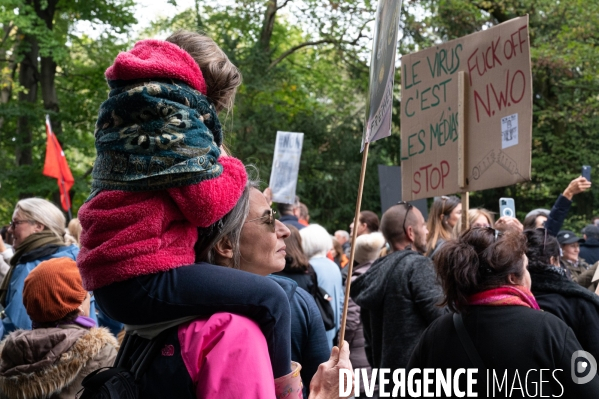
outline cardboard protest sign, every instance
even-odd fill
[[[528,16],[511,20],[491,28],[412,54],[402,57],[401,147],[402,184],[403,198],[407,200],[506,186],[530,179],[532,131],[532,86],[528,26]],[[462,189],[458,185],[458,71],[464,71],[466,75],[466,183]]]
[[[402,0],[379,0],[377,9],[375,30],[371,58],[369,88],[369,95],[366,108],[366,120],[362,142],[362,151],[366,142],[371,142],[389,136],[391,132],[391,120],[393,97],[393,90],[397,41]]]
[[[395,205],[402,200],[401,185],[401,168],[398,166],[394,166],[378,165],[379,180],[381,201],[381,212],[383,213],[387,211],[390,207]],[[428,208],[426,199],[418,199],[410,203],[420,210],[425,220],[428,218]]]
[[[286,132],[278,131],[276,140],[272,168],[269,187],[272,189],[272,202],[293,204],[295,200],[295,196],[304,134],[300,133]]]

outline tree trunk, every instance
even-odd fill
[[[40,80],[44,109],[57,114],[59,113],[59,107],[55,83],[56,69],[57,66],[52,57],[41,57],[41,71]],[[54,118],[52,121],[52,127],[54,132],[58,137],[62,132],[62,128],[60,118]]]
[[[59,107],[55,83],[56,71],[57,65],[51,53],[49,56],[41,57],[41,70],[40,79],[42,96],[44,109],[59,114]],[[50,0],[46,2],[46,7],[42,10],[39,0],[35,0],[35,6],[36,14],[43,21],[50,32],[53,28],[53,20],[58,0]],[[62,132],[62,128],[60,118],[55,118],[52,122],[52,127],[54,132],[58,137]]]
[[[260,38],[259,42],[260,48],[264,53],[268,54],[270,51],[270,43],[274,28],[275,19],[277,11],[277,0],[268,0],[267,8],[265,12]]]
[[[18,99],[25,109],[26,114],[19,117],[18,122],[18,134],[20,144],[16,151],[16,156],[17,166],[32,165],[32,151],[31,144],[33,136],[31,122],[31,116],[37,100],[38,82],[38,62],[39,46],[35,37],[29,35],[25,35],[21,44],[25,49],[23,59],[20,64],[19,71],[19,82],[24,90],[19,93]]]

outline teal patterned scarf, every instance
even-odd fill
[[[215,109],[207,97],[183,83],[176,81],[149,80],[131,81],[114,80],[109,82],[111,89],[109,97],[101,106],[95,132],[97,159],[93,168],[92,197],[101,190],[147,191],[186,186],[217,177],[222,173],[222,167],[217,161],[220,154],[219,148],[222,143],[222,131]]]

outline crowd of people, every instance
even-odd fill
[[[215,43],[204,35],[180,30],[165,40],[144,40],[119,55],[106,74],[111,93],[100,109],[95,136],[98,159],[94,165],[91,195],[68,226],[64,214],[46,199],[28,198],[18,202],[0,240],[0,297],[3,341],[0,345],[0,397],[30,399],[42,397],[74,398],[87,375],[100,368],[112,366],[127,346],[127,356],[119,358],[119,365],[131,368],[139,363],[142,346],[160,340],[161,351],[150,362],[139,382],[140,398],[218,398],[339,398],[340,370],[358,368],[373,376],[373,369],[447,369],[480,367],[497,370],[561,369],[568,378],[574,367],[569,358],[580,349],[599,359],[599,298],[596,293],[599,276],[599,218],[584,228],[581,235],[561,229],[575,195],[590,188],[591,183],[581,177],[574,179],[550,209],[535,209],[520,223],[515,217],[499,217],[485,209],[469,209],[464,218],[461,199],[453,195],[434,198],[427,220],[415,206],[401,201],[380,215],[364,209],[345,229],[331,232],[310,220],[308,206],[297,199],[292,204],[272,203],[270,190],[260,191],[254,171],[226,152],[218,113],[231,109],[242,75]],[[590,397],[599,394],[599,378],[579,385],[566,378],[549,383],[544,393],[566,391],[569,397]],[[344,342],[338,342],[347,280],[351,288]],[[366,387],[362,378],[355,394],[379,395],[375,386]],[[464,330],[474,344],[476,362],[464,345]],[[352,244],[354,248],[353,274],[348,275]]]

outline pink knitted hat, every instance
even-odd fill
[[[108,80],[129,80],[149,78],[168,78],[181,80],[206,96],[207,87],[201,70],[191,55],[176,45],[166,41],[149,39],[137,42],[131,51],[119,53],[114,62],[106,71],[105,75]]]

